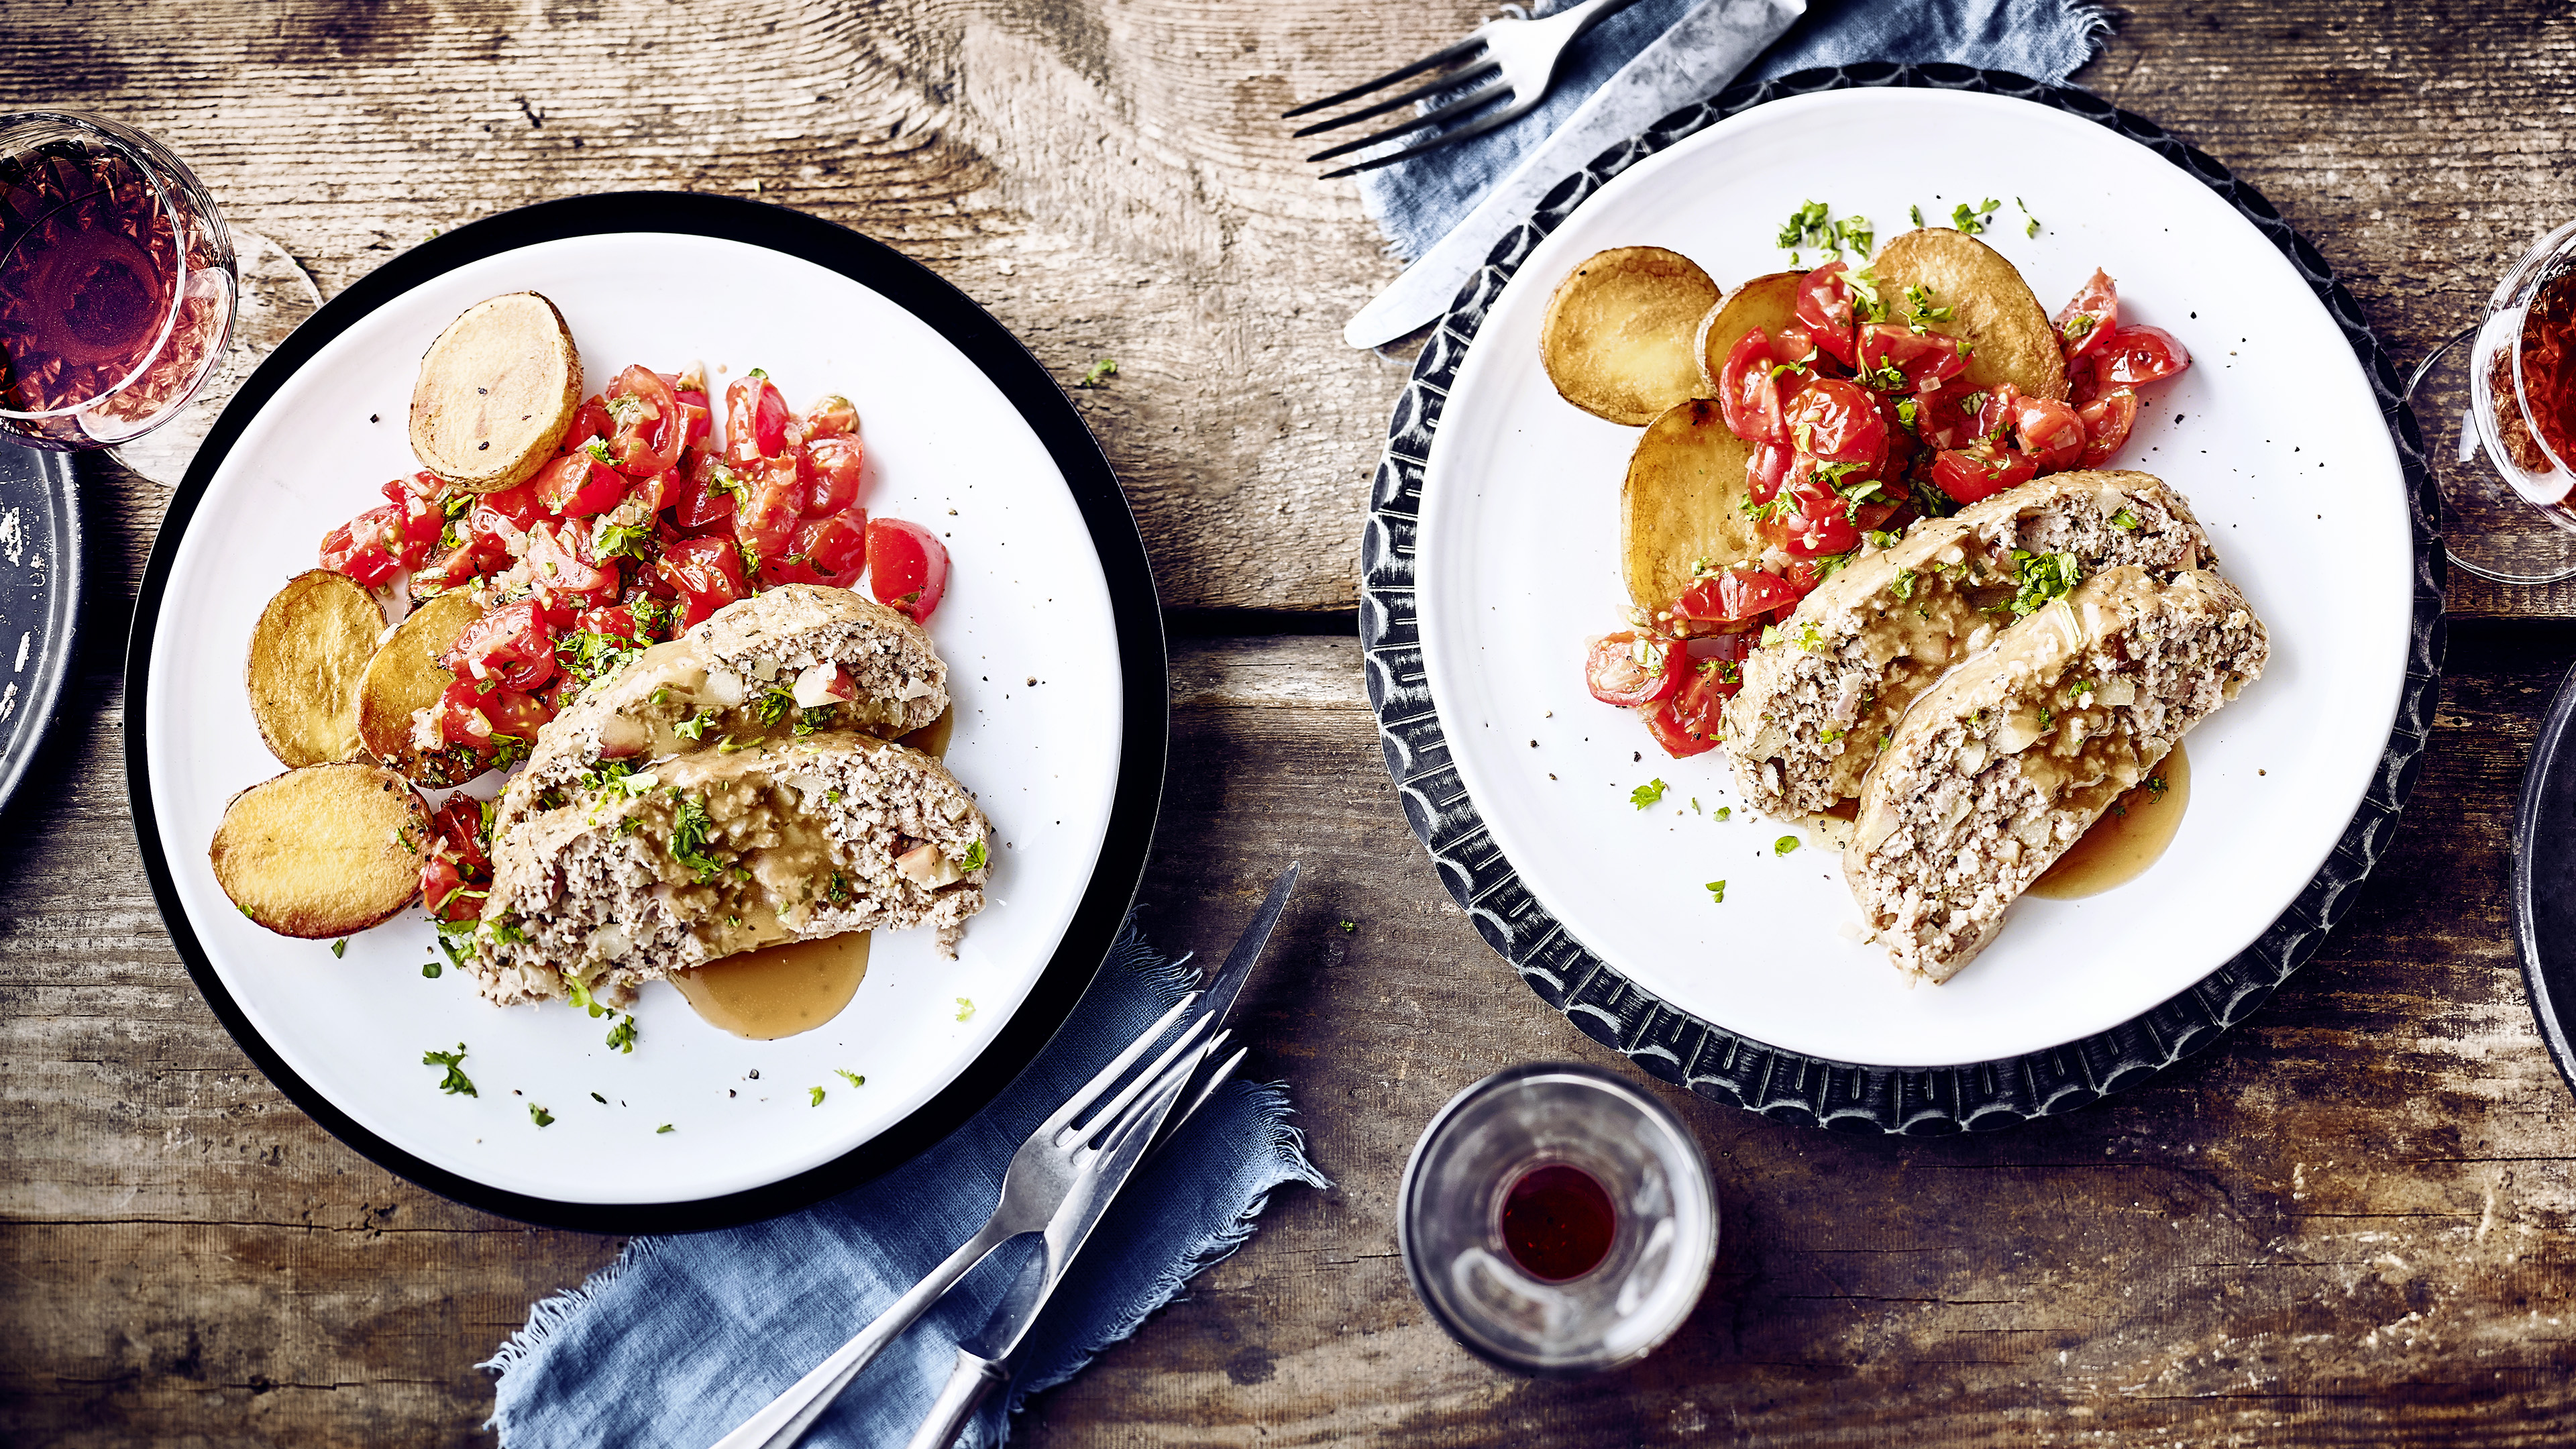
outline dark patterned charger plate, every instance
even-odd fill
[[[71,455],[0,441],[0,806],[5,806],[24,779],[60,706],[77,639],[81,588],[80,517]]]
[[[1363,548],[1361,635],[1383,752],[1412,829],[1428,849],[1444,886],[1540,999],[1657,1078],[1787,1123],[1923,1136],[1996,1129],[2067,1112],[2144,1081],[2242,1021],[2309,957],[2349,908],[2387,844],[2419,771],[2436,699],[2444,647],[2444,567],[2419,431],[2395,369],[2326,261],[2252,186],[2154,124],[2083,91],[1960,66],[1879,64],[1812,70],[1734,89],[1677,111],[1550,190],[1531,218],[1500,241],[1430,336],[1396,405],[1373,485]],[[1540,904],[1493,839],[1453,764],[1426,678],[1415,589],[1417,531],[1425,464],[1451,385],[1481,324],[1521,264],[1577,207],[1632,165],[1720,122],[1771,100],[1837,90],[1884,87],[1977,91],[2044,105],[2105,127],[2161,156],[2225,199],[2288,259],[2353,347],[2393,440],[2405,481],[2415,562],[2407,662],[2394,725],[2363,801],[2318,875],[2253,944],[2183,992],[2115,1028],[2021,1056],[1941,1067],[1895,1068],[1809,1057],[1745,1037],[1660,1000],[1586,948]]]

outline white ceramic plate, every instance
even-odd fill
[[[1480,326],[1439,417],[1423,486],[1418,575],[1423,658],[1445,736],[1476,809],[1531,892],[1583,944],[1667,1004],[1754,1040],[1815,1057],[1885,1066],[1931,1066],[2015,1057],[2111,1028],[2186,989],[2252,942],[2310,882],[2352,818],[2391,734],[2408,648],[2413,558],[2399,457],[2350,345],[2299,274],[2243,216],[2196,179],[2098,124],[2016,99],[1937,89],[1856,89],[1781,100],[1746,111],[1633,166],[1584,203],[1519,268]],[[1998,941],[1946,986],[1910,988],[1877,950],[1837,930],[1858,918],[1833,855],[1809,843],[1777,855],[1784,827],[1751,819],[1730,791],[1723,753],[1666,759],[1631,717],[1590,700],[1580,677],[1585,641],[1623,619],[1615,500],[1637,432],[1581,413],[1554,395],[1535,345],[1548,294],[1574,263],[1607,247],[1654,244],[1689,255],[1725,288],[1790,264],[1773,242],[1782,219],[1811,198],[1875,220],[1881,240],[1989,195],[2004,201],[1986,238],[2014,262],[2052,313],[2098,265],[2119,280],[2123,320],[2164,326],[2194,355],[2186,375],[2149,387],[2138,428],[2115,465],[2155,472],[2186,494],[2272,635],[2267,675],[2189,737],[2192,802],[2172,848],[2137,881],[2081,902],[2025,900]],[[1658,805],[1636,809],[1630,792],[1658,777],[1668,785]],[[2016,197],[2045,225],[2028,238]]]
[[[852,233],[769,208],[686,197],[653,209],[605,196],[497,218],[443,253],[414,253],[359,288],[232,410],[197,465],[156,551],[133,656],[137,815],[173,927],[243,1044],[335,1130],[397,1169],[501,1212],[591,1225],[698,1226],[785,1209],[880,1169],[964,1120],[1062,1022],[1133,889],[1144,834],[1104,857],[1127,769],[1161,773],[1161,658],[1140,548],[1099,455],[1061,395],[1000,327],[927,273]],[[424,978],[434,934],[418,909],[348,940],[345,959],[250,925],[213,881],[205,850],[230,795],[280,770],[259,740],[242,695],[241,663],[254,619],[279,582],[309,566],[321,532],[369,505],[380,480],[415,470],[403,426],[419,355],[450,319],[480,298],[523,288],[551,297],[574,330],[592,390],[628,362],[767,370],[795,406],[828,391],[854,400],[868,450],[870,511],[927,522],[945,534],[954,572],[930,632],[950,667],[957,722],[947,762],[994,820],[998,869],[953,963],[937,956],[928,931],[879,932],[858,998],[828,1026],[774,1043],[735,1039],[700,1021],[666,983],[642,992],[632,1053],[607,1048],[605,1022],[563,1005],[493,1008],[456,972]],[[442,1095],[422,1053],[463,1042],[478,1097]],[[1153,657],[1137,659],[1140,608]]]

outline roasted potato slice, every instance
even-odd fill
[[[1720,300],[1720,289],[1697,264],[1676,253],[1656,247],[1628,247],[1599,252],[1576,267],[1553,293],[1542,324],[1541,359],[1552,383],[1567,401],[1606,420],[1643,426],[1673,406],[1700,393],[1701,380],[1693,346],[1697,325]]]
[[[424,787],[441,788],[460,784],[485,770],[484,761],[461,745],[434,752],[421,751],[412,739],[413,717],[418,710],[434,703],[455,677],[436,661],[452,647],[459,633],[482,612],[469,593],[452,593],[431,598],[405,618],[373,653],[358,690],[357,727],[366,749],[379,761]]]
[[[345,936],[386,921],[415,898],[431,828],[426,804],[401,776],[375,764],[344,762],[303,766],[245,790],[230,801],[208,852],[217,880],[231,900],[254,922],[278,934],[309,939]]]
[[[409,429],[414,453],[429,470],[450,483],[475,493],[501,491],[529,478],[555,453],[580,404],[581,370],[574,340],[554,305],[540,294],[522,291],[488,299],[463,312],[424,354],[411,403]]]
[[[1783,328],[1794,322],[1797,293],[1806,273],[1793,271],[1763,275],[1746,283],[1703,317],[1695,337],[1694,354],[1701,376],[1700,397],[1718,397],[1720,376],[1727,354],[1749,332],[1758,326],[1776,341]]]
[[[1918,321],[1932,331],[1972,342],[1964,378],[1972,389],[1983,391],[2008,381],[2025,395],[2063,400],[2069,392],[2060,346],[2046,312],[2016,268],[2002,255],[1974,237],[1943,227],[1907,231],[1885,244],[1870,264],[1881,298],[1900,321]],[[1905,289],[1921,288],[1928,309],[1949,311],[1947,319],[1920,315]]]
[[[245,673],[249,704],[265,745],[288,768],[352,758],[362,750],[358,726],[358,685],[385,631],[385,616],[375,598],[346,574],[316,568],[294,577],[266,605],[251,637]]]
[[[1622,562],[1627,586],[1635,605],[1651,613],[1666,610],[1694,581],[1694,560],[1721,567],[1756,561],[1763,546],[1743,505],[1747,492],[1746,470],[1753,448],[1729,429],[1715,400],[1693,399],[1668,410],[1647,427],[1633,452],[1622,492]]]

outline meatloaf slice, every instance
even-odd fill
[[[2214,573],[2189,569],[2162,583],[2142,568],[2126,567],[2100,573],[2007,631],[1994,649],[1958,668],[1915,702],[1866,782],[1843,870],[1866,921],[1899,970],[1940,983],[1955,974],[1995,936],[2013,902],[2126,791],[2148,777],[2182,735],[2261,674],[2268,656],[2267,634],[2238,589]]]
[[[842,589],[795,583],[726,606],[675,640],[647,649],[592,686],[541,730],[526,767],[506,787],[494,825],[503,834],[545,808],[578,801],[592,768],[605,759],[657,759],[769,736],[836,728],[893,737],[926,726],[947,708],[946,669],[925,631],[904,615]]]
[[[2016,596],[2025,608],[2045,589],[2024,590],[2027,582],[2067,583],[2106,568],[2138,565],[2161,577],[2208,562],[2209,542],[2182,497],[2153,476],[2138,472],[2092,471],[2055,475],[1978,502],[1949,518],[1918,521],[1892,548],[1867,552],[1807,596],[1743,663],[1743,686],[1724,711],[1723,731],[1744,800],[1763,815],[1811,819],[1860,794],[1862,778],[1908,705],[1949,667],[1987,647],[2015,617]]]
[[[815,939],[849,931],[931,925],[949,955],[967,917],[983,908],[990,850],[988,822],[938,760],[895,743],[848,731],[761,742],[736,752],[703,751],[637,768],[613,764],[588,800],[537,814],[500,838],[471,966],[482,993],[501,1004],[568,995],[574,983],[605,1001],[626,1001],[637,984],[724,956],[791,939]]]

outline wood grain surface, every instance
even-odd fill
[[[2507,931],[2505,843],[2515,785],[2542,706],[2576,653],[2576,591],[2462,589],[2445,705],[2424,780],[2367,902],[2253,1023],[2160,1081],[2060,1122],[1977,1140],[1905,1143],[1793,1130],[1667,1090],[1715,1165],[1726,1208],[1717,1280],[1682,1335],[1638,1368],[1573,1385],[1511,1379],[1465,1356],[1422,1313],[1393,1255],[1395,1177],[1419,1127],[1454,1091],[1507,1062],[1564,1057],[1625,1069],[1521,988],[1444,896],[1393,803],[1346,637],[1258,633],[1177,641],[1172,784],[1143,905],[1156,939],[1178,950],[1228,941],[1283,856],[1311,872],[1251,1003],[1257,1070],[1289,1081],[1333,1190],[1282,1192],[1253,1243],[1022,1421],[1034,1444],[2555,1445],[2576,1410],[2576,1109],[2534,1034]],[[431,230],[545,197],[632,186],[752,193],[863,228],[926,260],[994,309],[1063,380],[1114,356],[1119,375],[1075,394],[1127,484],[1169,604],[1201,635],[1239,634],[1351,609],[1364,484],[1406,359],[1343,350],[1340,322],[1395,271],[1346,184],[1316,185],[1275,113],[1473,23],[1472,4],[1257,6],[1242,0],[938,0],[376,4],[0,0],[0,86],[17,103],[98,109],[168,138],[241,225],[277,239],[332,293]],[[125,617],[163,495],[109,466],[84,472],[93,598],[71,697],[31,789],[0,820],[0,1443],[23,1446],[481,1443],[491,1388],[474,1368],[542,1296],[606,1262],[615,1240],[527,1229],[449,1205],[329,1140],[256,1074],[191,989],[149,899],[126,806],[119,674]],[[2576,207],[2569,153],[2576,17],[2556,3],[2421,7],[2163,0],[2135,5],[2082,83],[2172,128],[2250,179],[2328,254],[2401,360],[2471,321],[2500,267]]]

